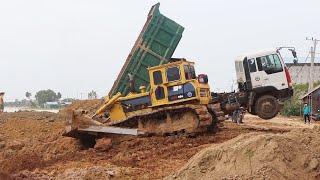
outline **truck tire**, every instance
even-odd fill
[[[274,96],[270,95],[264,95],[260,97],[259,97],[255,104],[255,111],[259,117],[266,120],[274,118],[278,113],[279,111],[279,105],[277,100]]]

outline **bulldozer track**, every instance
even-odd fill
[[[225,114],[222,110],[220,103],[215,103],[213,104],[209,104],[208,107],[209,112],[215,117],[217,122],[220,122],[225,120]]]
[[[167,107],[163,107],[155,109],[147,109],[135,112],[129,117],[127,119],[120,122],[106,124],[112,126],[124,127],[137,128],[142,131],[148,134],[188,134],[202,132],[207,131],[210,126],[211,129],[216,127],[218,123],[224,120],[224,114],[219,104],[201,105],[188,105],[180,105]]]

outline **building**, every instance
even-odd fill
[[[320,112],[319,113],[320,107],[320,85],[318,86],[308,93],[306,94],[302,97],[300,98],[302,99],[304,103],[308,103],[311,107],[312,111],[312,114],[319,114]]]
[[[292,63],[286,63],[287,66],[291,75],[293,82],[297,84],[305,84],[309,82],[310,63],[300,63],[296,64]],[[313,74],[314,82],[320,81],[320,63],[314,63],[314,69]]]
[[[47,102],[44,104],[44,108],[49,109],[56,109],[60,108],[60,106],[59,102]]]

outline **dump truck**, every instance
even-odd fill
[[[180,40],[181,40],[184,27],[175,22],[167,17],[160,13],[159,6],[160,8],[160,2],[152,6],[148,14],[147,20],[144,25],[132,49],[129,54],[112,87],[109,93],[109,97],[115,95],[119,92],[123,95],[127,95],[129,92],[129,87],[128,83],[129,79],[129,73],[135,80],[135,84],[134,88],[138,91],[140,86],[146,86],[147,90],[150,90],[150,85],[147,68],[153,66],[164,64],[169,62]]]
[[[212,92],[208,83],[208,76],[204,74],[196,75],[195,63],[181,58],[171,58],[182,36],[183,27],[160,13],[158,3],[151,8],[146,22],[136,42],[120,72],[109,94],[104,98],[101,107],[92,115],[82,110],[75,111],[71,110],[68,113],[66,131],[64,135],[78,138],[84,135],[118,134],[136,135],[143,134],[193,133],[215,129],[218,123],[224,120],[226,115],[237,117],[244,117],[236,114],[245,110],[264,119],[271,119],[279,113],[281,102],[291,97],[293,93],[291,78],[280,52],[281,48],[277,48],[273,50],[245,54],[236,58],[235,63],[239,91],[235,92],[221,93]],[[295,48],[288,48],[292,53],[296,59]]]

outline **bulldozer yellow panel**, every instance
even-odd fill
[[[110,120],[113,122],[121,121],[126,119],[127,117],[120,102],[118,102],[114,104],[112,108],[111,107],[109,114],[110,116]]]
[[[104,104],[105,105],[103,105],[96,111],[95,115],[102,115],[105,111],[106,109],[111,108],[114,103],[121,97],[121,93],[118,93],[110,99],[107,99],[106,97]]]

